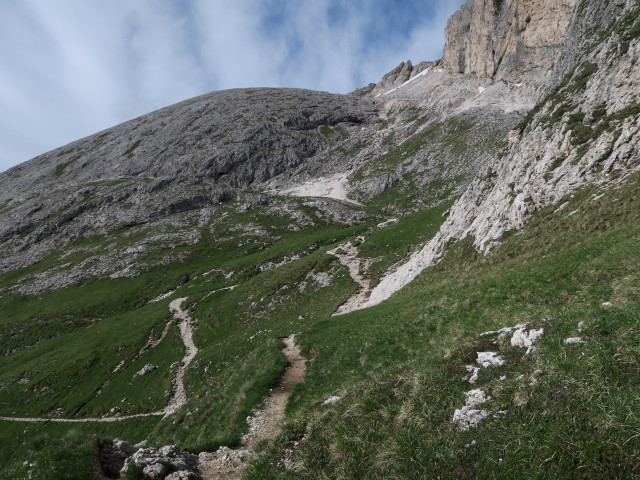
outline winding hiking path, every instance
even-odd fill
[[[348,242],[333,249],[326,252],[326,253],[337,257],[340,263],[348,268],[349,273],[351,277],[358,285],[357,291],[342,305],[334,312],[332,316],[340,315],[361,309],[368,300],[371,291],[370,280],[364,277],[360,274],[361,269],[366,269],[371,261],[367,259],[358,258],[359,249],[350,242]],[[356,238],[362,243],[365,239],[362,235]],[[344,253],[337,253],[340,251]]]
[[[187,299],[184,297],[172,301],[169,305],[170,310],[176,319],[180,319],[181,321],[179,326],[180,334],[186,349],[185,354],[173,380],[173,394],[164,412],[167,415],[174,413],[184,405],[186,404],[187,396],[184,386],[184,378],[185,372],[191,362],[196,355],[198,350],[193,341],[193,330],[192,321],[187,311],[181,309],[181,305]]]
[[[173,315],[174,319],[180,321],[179,325],[180,335],[185,346],[185,354],[172,380],[173,392],[168,404],[165,408],[160,411],[115,417],[71,418],[39,417],[0,417],[0,421],[27,422],[85,423],[100,422],[115,422],[145,417],[169,415],[174,413],[186,404],[187,398],[186,391],[184,387],[184,376],[186,370],[198,351],[193,341],[193,323],[186,310],[182,310],[181,305],[187,299],[183,297],[172,301],[169,305],[169,309]],[[142,352],[154,347],[159,344],[166,334],[170,323],[168,323],[158,341],[147,342],[140,352]],[[113,371],[117,372],[122,366],[124,362],[120,362]]]
[[[295,345],[295,334],[283,339],[285,346],[282,351],[289,363],[281,379],[280,383],[264,401],[263,408],[248,419],[249,425],[249,432],[242,437],[239,446],[233,449],[223,447],[213,453],[200,454],[200,460],[199,467],[204,480],[227,480],[240,479],[247,465],[246,460],[255,455],[254,449],[261,441],[275,438],[280,431],[285,415],[285,409],[290,395],[294,386],[304,380],[306,361],[300,354],[299,348]]]

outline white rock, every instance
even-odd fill
[[[530,354],[535,348],[535,345],[540,337],[544,334],[544,328],[536,329],[530,329],[525,325],[517,329],[513,334],[511,341],[511,346],[522,347],[526,347],[527,349],[526,354]]]
[[[584,321],[580,321],[578,324],[578,331],[581,332],[584,330],[586,325]]]
[[[498,330],[485,332],[480,334],[479,336],[481,337],[497,335],[499,337],[498,338],[502,339],[509,335],[514,331],[514,327],[505,327]]]
[[[473,407],[491,400],[491,397],[485,392],[479,389],[474,389],[465,393],[466,397],[466,403],[465,401],[467,407]]]
[[[505,362],[500,355],[494,352],[477,352],[477,363],[485,368],[492,366],[502,366]]]
[[[146,364],[145,366],[136,373],[134,374],[133,378],[137,378],[143,376],[148,373],[159,368],[158,366],[150,364]]]
[[[168,467],[160,463],[153,463],[155,464],[146,465],[143,469],[143,474],[147,476],[148,478],[153,479],[157,479],[164,478],[168,471]]]
[[[334,404],[342,400],[342,397],[338,396],[331,396],[324,401],[323,400],[322,405],[329,405]]]
[[[473,384],[478,380],[478,376],[480,369],[480,367],[476,367],[472,365],[467,365],[466,368],[467,372],[468,372],[466,376],[462,378],[463,381],[467,381],[471,384]]]
[[[600,305],[603,307],[610,307],[614,305],[610,302],[605,302]]]
[[[582,337],[569,337],[564,340],[564,344],[566,345],[573,344],[586,343]]]
[[[490,415],[489,411],[476,409],[466,406],[459,409],[455,409],[453,417],[453,423],[461,430],[468,430],[469,428],[476,427],[482,420]]]

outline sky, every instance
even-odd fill
[[[445,21],[463,4],[461,0],[0,0],[0,171],[57,147],[146,113],[198,95],[221,89],[249,87],[292,87],[346,93],[378,80],[403,60],[437,60],[443,54]]]

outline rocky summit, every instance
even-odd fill
[[[214,92],[153,112],[44,154],[0,174],[0,479],[110,478],[139,479],[390,478],[623,479],[640,477],[640,352],[640,213],[640,3],[636,0],[468,0],[448,21],[443,59],[415,63],[404,61],[378,81],[346,95],[295,89],[240,89]]]

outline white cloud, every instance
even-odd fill
[[[378,79],[402,60],[435,59],[441,55],[444,23],[462,0],[439,0],[435,16],[408,32],[389,32],[389,42],[376,42],[376,48],[369,48],[371,26],[383,32],[385,18],[379,18],[366,0],[350,0],[351,20],[331,18],[331,10],[342,6],[342,0],[285,1],[275,0],[156,0],[152,2],[120,0],[2,0],[0,6],[0,171],[43,152],[150,111],[215,89],[256,86],[283,86],[346,92]],[[265,22],[277,5],[285,9],[280,16],[281,23]]]

